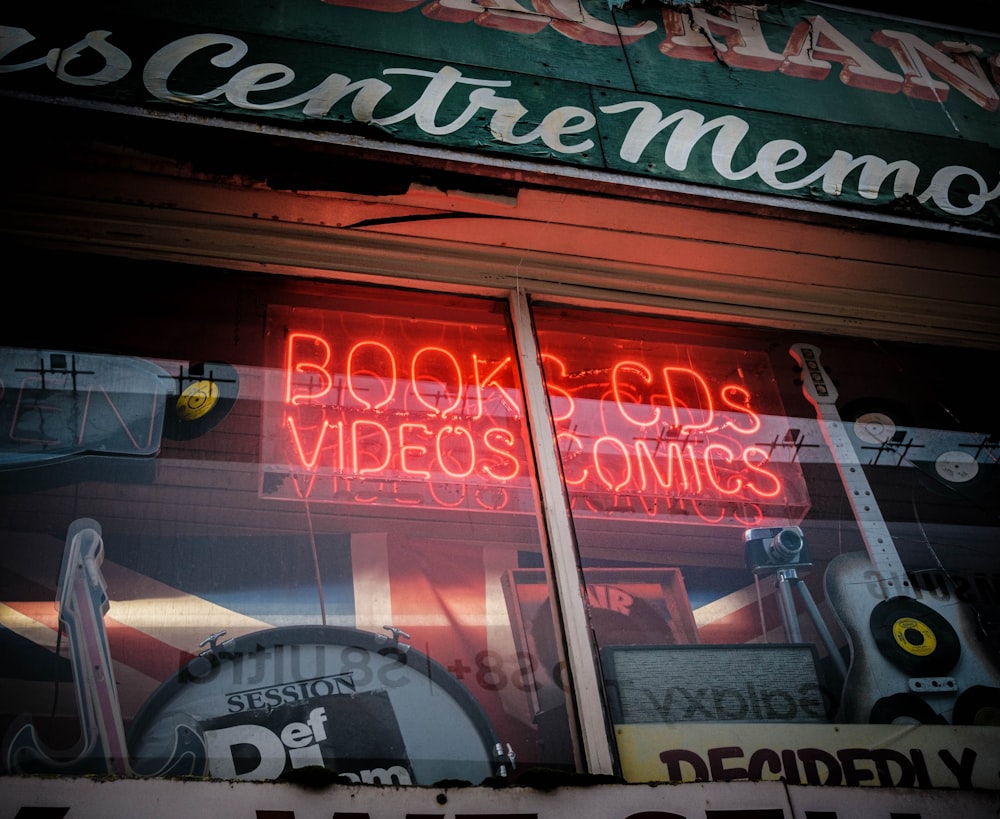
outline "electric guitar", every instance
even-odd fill
[[[815,406],[822,434],[830,448],[868,553],[843,553],[830,562],[825,577],[828,598],[848,638],[850,662],[841,700],[839,720],[850,723],[995,724],[1000,708],[1000,657],[986,646],[973,615],[950,588],[945,600],[920,601],[910,582],[859,459],[836,408],[837,390],[820,362],[820,349],[807,344],[794,344],[789,351],[802,370],[804,396]]]
[[[81,518],[70,524],[57,589],[60,623],[68,636],[81,730],[80,739],[74,747],[58,754],[44,747],[31,723],[25,724],[12,735],[4,753],[8,770],[14,773],[60,773],[130,776],[134,774],[130,762],[104,620],[109,604],[105,581],[100,570],[104,555],[101,526],[93,519]],[[182,726],[177,729],[172,757],[156,775],[181,775],[194,773],[205,753],[200,740],[192,730]]]

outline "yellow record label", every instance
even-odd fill
[[[929,656],[937,648],[937,639],[933,631],[922,621],[912,617],[903,617],[898,619],[893,623],[892,630],[893,636],[897,644],[905,651],[910,654],[921,657]]]
[[[210,380],[201,380],[188,386],[178,398],[176,404],[177,415],[183,420],[190,421],[196,420],[202,417],[213,409],[219,399],[219,390],[217,384]]]

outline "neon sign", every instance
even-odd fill
[[[491,328],[456,326],[448,331],[428,330],[425,337],[413,337],[411,322],[338,316],[333,330],[331,316],[312,315],[311,329],[301,325],[284,333],[280,359],[280,402],[268,402],[265,412],[265,495],[322,501],[528,512],[532,507],[519,381],[504,324]]]
[[[566,484],[576,514],[634,515],[753,526],[773,517],[797,518],[805,513],[806,491],[797,466],[775,456],[775,447],[767,442],[787,439],[787,425],[781,412],[765,414],[758,408],[758,400],[773,410],[774,401],[765,378],[752,385],[739,368],[735,379],[716,374],[719,351],[693,348],[687,352],[695,364],[680,364],[668,357],[653,363],[655,351],[642,358],[601,361],[600,356],[584,355],[595,366],[574,370],[561,356],[547,352],[543,358]]]
[[[154,456],[159,450],[163,433],[166,397],[173,384],[171,376],[158,365],[136,358],[52,350],[0,348],[0,469],[34,466],[84,455]]]
[[[275,366],[265,411],[263,495],[271,497],[328,502],[519,512],[534,512],[519,374],[505,329],[429,324],[426,338],[401,320],[339,317],[335,321],[299,313],[285,325],[281,347],[270,352]],[[741,375],[720,377],[719,357],[747,354],[705,349],[703,365],[694,354],[685,362],[649,355],[609,359],[588,370],[573,369],[566,356],[546,351],[543,362],[567,490],[577,515],[626,515],[756,526],[771,518],[800,519],[809,503],[797,464],[779,459],[765,441],[788,435],[783,413],[768,413],[776,401],[767,387]]]

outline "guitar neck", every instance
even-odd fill
[[[125,734],[117,696],[117,689],[104,621],[108,600],[100,565],[103,560],[103,544],[99,524],[89,519],[79,519],[70,526],[59,584],[59,616],[68,633],[78,700],[86,738],[85,745],[103,758],[109,773],[125,776],[130,773]]]
[[[832,381],[820,364],[820,350],[810,345],[796,343],[789,351],[802,367],[804,393],[816,409],[820,429],[830,449],[850,503],[869,557],[880,580],[887,585],[892,594],[914,596],[912,588],[906,579],[906,573],[867,477],[836,406],[837,393]]]

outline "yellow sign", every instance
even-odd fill
[[[614,726],[624,776],[628,782],[676,782],[762,780],[784,780],[790,784],[927,788],[1000,788],[1000,748],[997,744],[995,727],[908,725],[788,724],[763,726],[749,723],[687,724],[635,724]]]

